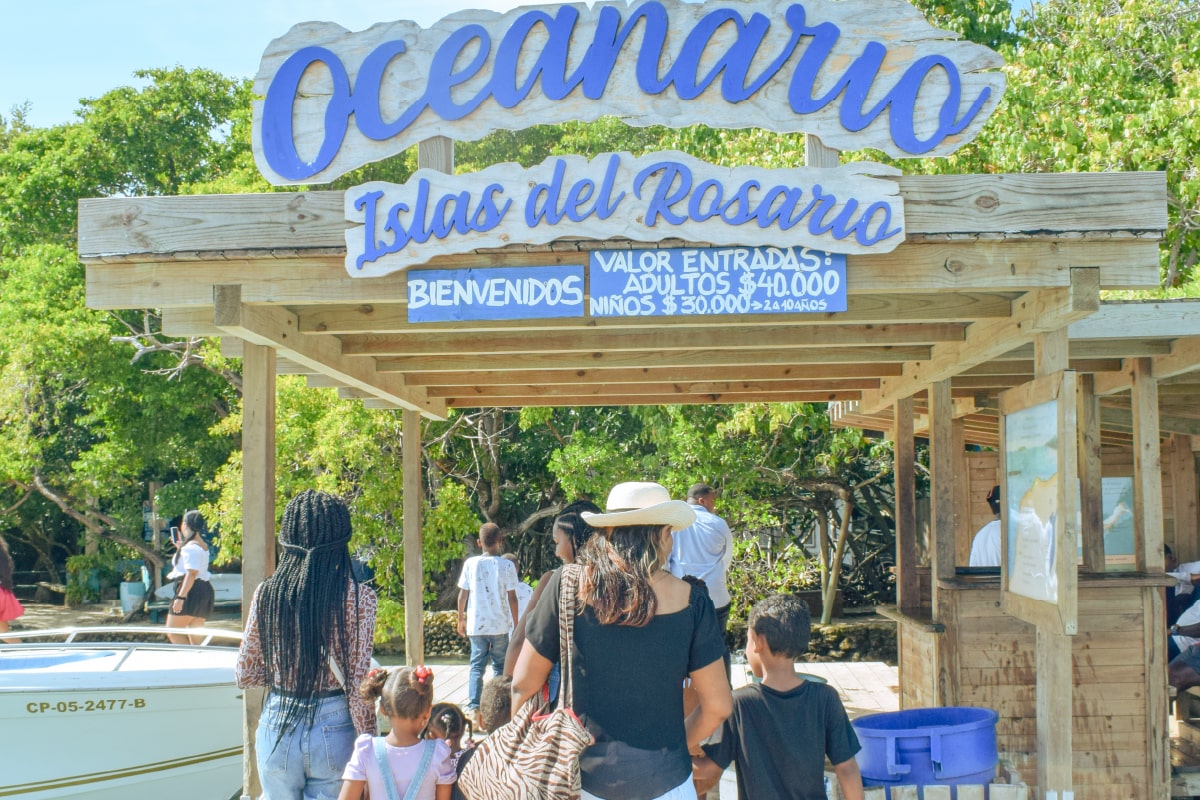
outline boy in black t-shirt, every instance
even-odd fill
[[[809,649],[810,617],[806,602],[791,595],[774,595],[758,603],[749,614],[746,656],[753,673],[762,680],[734,691],[734,711],[722,726],[720,742],[703,747],[705,755],[692,759],[697,791],[706,791],[718,783],[723,770],[735,761],[740,800],[826,800],[824,780],[825,756],[830,757],[845,800],[863,800],[862,778],[854,756],[861,748],[841,701],[833,687],[801,678],[795,671],[793,662]]]

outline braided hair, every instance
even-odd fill
[[[432,706],[430,719],[426,729],[426,738],[440,738],[460,743],[464,736],[470,738],[473,734],[473,726],[458,705],[446,702],[440,702]]]
[[[357,610],[358,583],[354,580],[347,546],[352,532],[348,508],[341,499],[323,492],[305,490],[288,502],[278,535],[283,549],[276,572],[261,585],[257,614],[265,665],[282,690],[280,737],[303,722],[313,723],[317,696],[325,689],[331,656],[344,673],[348,675],[351,656],[351,641],[358,620],[347,620],[347,595],[353,586]]]
[[[582,512],[601,513],[601,509],[589,500],[579,499],[565,506],[553,523],[553,527],[562,531],[570,541],[572,546],[572,552],[576,558],[579,552],[596,531],[581,516]]]

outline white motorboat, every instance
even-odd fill
[[[31,800],[85,797],[91,800],[137,800],[167,797],[177,800],[226,800],[242,795],[242,693],[233,682],[240,632],[204,628],[187,630],[204,638],[199,645],[128,641],[129,634],[164,636],[165,627],[109,626],[6,633],[19,642],[0,646],[0,798]]]

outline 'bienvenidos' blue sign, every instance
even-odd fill
[[[730,247],[726,248],[606,251],[593,251],[590,256],[590,312],[592,317],[709,315],[846,311],[846,256],[803,247]]]
[[[408,316],[410,322],[432,322],[474,320],[506,320],[579,317],[584,316],[584,267],[579,265],[556,267],[523,267],[449,270],[413,270],[408,275]]]

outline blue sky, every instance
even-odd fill
[[[253,77],[266,45],[299,21],[332,21],[352,30],[363,30],[375,22],[409,19],[426,27],[447,14],[465,8],[507,9],[521,4],[515,0],[201,0],[197,2],[158,0],[0,0],[6,40],[0,50],[0,115],[9,118],[13,107],[27,101],[31,104],[28,121],[39,128],[72,121],[80,98],[95,98],[120,85],[137,85],[134,70],[181,65],[187,68],[205,67],[235,77]]]

